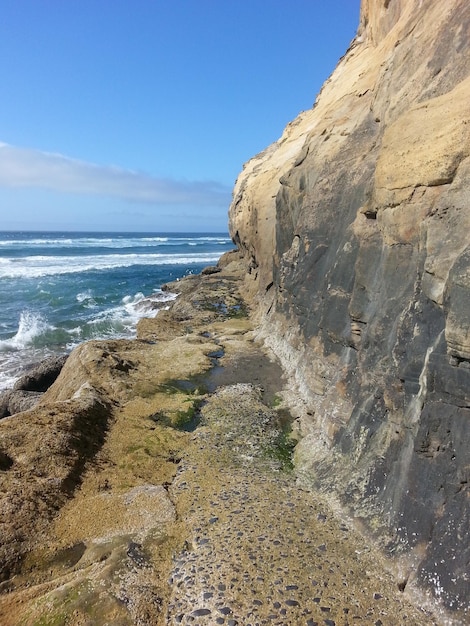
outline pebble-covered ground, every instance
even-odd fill
[[[357,624],[390,625],[433,624],[433,619],[409,605],[390,576],[386,573],[381,560],[348,524],[335,518],[326,505],[297,486],[276,447],[280,440],[274,411],[261,404],[256,390],[249,385],[235,385],[219,389],[204,408],[204,423],[194,434],[192,443],[181,463],[169,493],[190,530],[184,549],[175,557],[170,579],[172,590],[166,613],[166,624],[246,626],[274,625],[341,626]]]

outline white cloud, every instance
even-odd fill
[[[66,193],[113,197],[133,202],[167,205],[228,206],[230,199],[230,190],[222,184],[209,181],[180,181],[155,177],[142,173],[113,166],[104,166],[73,159],[60,154],[44,152],[38,150],[17,147],[0,142],[0,187],[13,188],[39,188]]]

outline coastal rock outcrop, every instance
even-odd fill
[[[168,286],[180,294],[168,310],[138,324],[136,340],[88,341],[73,350],[59,376],[33,409],[7,417],[0,421],[0,623],[4,626],[36,626],[40,624],[151,626],[268,623],[290,625],[365,623],[414,626],[439,624],[434,607],[426,607],[416,598],[406,598],[376,547],[333,507],[327,497],[298,483],[291,457],[295,441],[289,434],[290,414],[280,400],[287,383],[279,364],[254,337],[250,313],[240,289],[245,268],[236,251],[220,260],[220,271],[190,276]]]
[[[22,376],[15,383],[13,388],[0,393],[0,419],[33,408],[40,400],[43,394],[53,383],[57,378],[69,355],[64,355],[51,357],[32,367]]]
[[[470,501],[469,497],[470,379],[470,6],[467,0],[362,0],[358,34],[319,94],[314,106],[288,125],[280,139],[246,164],[237,181],[230,211],[230,232],[246,262],[245,290],[255,311],[259,337],[271,347],[281,361],[291,384],[290,404],[296,408],[301,439],[296,452],[296,469],[304,481],[331,494],[372,532],[402,573],[403,588],[429,590],[445,607],[468,616],[470,608]]]
[[[57,378],[61,371],[69,355],[65,354],[60,356],[54,356],[46,359],[32,368],[15,382],[14,386],[14,390],[20,390],[40,392],[45,392],[53,383]]]

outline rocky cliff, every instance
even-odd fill
[[[468,624],[470,612],[469,430],[470,426],[470,130],[470,5],[464,0],[363,0],[358,35],[312,107],[289,125],[280,140],[247,163],[236,184],[229,225],[238,249],[198,276],[191,276],[168,287],[180,294],[170,309],[139,323],[137,340],[93,341],[79,346],[65,361],[24,377],[0,401],[0,624],[7,626],[134,624],[146,625],[268,623],[283,624]],[[286,408],[293,410],[298,438],[292,471],[290,453],[294,442],[285,434]],[[449,612],[436,611],[436,600]],[[371,533],[382,552],[368,540]]]
[[[466,612],[470,606],[470,503],[469,498],[470,428],[470,4],[464,0],[363,0],[357,36],[320,92],[312,109],[302,113],[286,128],[281,138],[246,164],[237,181],[230,213],[230,231],[246,262],[245,290],[255,308],[259,334],[279,357],[290,380],[290,404],[295,407],[301,439],[296,452],[296,469],[304,481],[330,493],[374,534],[401,571],[402,586],[427,588],[449,609]]]

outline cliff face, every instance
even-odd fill
[[[295,452],[298,472],[305,480],[333,493],[357,518],[361,518],[403,568],[403,584],[430,589],[446,607],[460,611],[470,610],[469,480],[470,396],[470,6],[467,0],[362,0],[359,32],[309,112],[304,112],[286,128],[280,140],[247,163],[236,184],[230,215],[230,232],[247,262],[246,288],[256,311],[259,333],[278,355],[291,381],[291,403],[297,408],[302,439]]]

